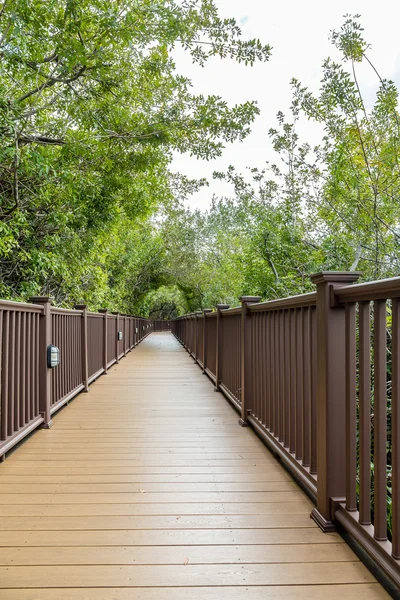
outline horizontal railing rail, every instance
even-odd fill
[[[98,313],[88,312],[85,305],[78,305],[72,310],[52,306],[48,297],[31,298],[32,303],[0,301],[0,460],[4,460],[6,453],[38,426],[50,428],[52,415],[79,393],[89,389],[89,384],[102,374],[154,330],[154,320],[129,315],[111,314],[104,310]],[[59,353],[59,364],[52,368],[48,363],[51,346],[57,348]]]
[[[242,297],[240,307],[230,308],[225,304],[172,320],[172,332],[240,414],[240,425],[250,425],[302,484],[317,505],[311,515],[324,532],[333,531],[340,524],[360,543],[370,556],[399,587],[400,579],[400,277],[357,285],[358,273],[323,272],[312,277],[317,292],[265,302],[256,297]]]

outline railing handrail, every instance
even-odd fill
[[[288,309],[292,309],[304,307],[316,306],[316,292],[310,292],[301,295],[291,296],[281,299],[276,299],[253,304],[249,304],[248,309],[251,312],[261,312]],[[222,309],[220,313],[226,316],[233,315],[241,313],[241,306],[238,306],[227,309]],[[194,318],[195,313],[189,313],[184,315],[178,316],[175,320]],[[206,317],[216,316],[216,310],[210,313],[206,313]]]
[[[0,310],[6,310],[27,311],[41,313],[43,312],[43,306],[24,302],[20,302],[5,300],[0,300]]]
[[[74,316],[82,316],[83,312],[83,310],[77,309],[69,309],[58,307],[51,306],[51,313],[56,314],[62,314]]]
[[[396,277],[394,278],[389,278],[376,281],[354,284],[336,289],[334,295],[336,303],[345,303],[369,301],[384,299],[400,298],[400,277]]]
[[[223,317],[232,316],[236,315],[241,314],[241,307],[239,306],[240,307],[235,307],[227,309],[223,309],[221,310],[221,314]]]

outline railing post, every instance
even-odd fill
[[[197,310],[194,314],[194,345],[193,343],[194,349],[194,361],[197,362],[197,325],[198,323]]]
[[[190,354],[192,354],[194,350],[194,324],[193,313],[190,313],[188,319],[188,349]]]
[[[127,315],[125,314],[123,315],[124,321],[124,328],[122,341],[124,353],[124,357],[126,357],[127,353],[126,347],[127,327]]]
[[[199,310],[195,312],[195,361],[198,365],[199,354],[198,350],[199,342],[199,334],[198,330],[199,322],[199,315],[203,314],[202,313],[202,312],[203,311]]]
[[[77,310],[82,310],[81,342],[82,366],[82,382],[84,386],[83,392],[89,392],[88,379],[88,344],[87,321],[87,304],[77,304],[73,307]]]
[[[116,321],[115,319],[116,324],[115,337],[116,359],[116,363],[119,363],[119,343],[118,339],[119,325],[119,312],[112,312],[113,315],[116,315]]]
[[[253,352],[251,336],[251,316],[248,309],[248,305],[259,303],[262,297],[256,296],[242,296],[240,300],[242,306],[241,319],[241,401],[242,413],[238,423],[243,427],[248,425],[247,419],[252,407],[252,389],[251,372],[253,356]]]
[[[207,321],[206,314],[212,312],[212,309],[203,309],[204,320],[203,331],[203,355],[202,359],[203,363],[203,374],[205,374],[206,367],[207,353],[206,351],[207,347]]]
[[[108,374],[108,366],[107,368],[108,360],[107,354],[108,336],[107,313],[107,309],[99,309],[99,313],[103,314],[103,364],[104,374]]]
[[[345,307],[334,306],[334,290],[357,281],[360,273],[332,272],[323,272],[311,276],[311,281],[317,285],[317,378],[317,474],[318,478],[317,493],[317,507],[312,510],[311,517],[325,533],[336,529],[333,520],[334,503],[344,500],[346,467],[345,458],[345,425],[346,421],[345,408],[346,388],[345,339]]]
[[[215,384],[215,391],[219,391],[220,389],[221,366],[222,360],[222,354],[223,350],[222,345],[223,340],[222,323],[222,318],[221,311],[224,310],[229,309],[230,306],[227,304],[216,304],[217,312],[217,316],[216,339],[216,371],[215,375],[216,379]]]
[[[40,317],[39,336],[39,354],[40,358],[39,363],[39,411],[44,420],[42,426],[43,428],[50,429],[53,423],[51,417],[51,368],[48,367],[47,360],[47,348],[52,342],[51,300],[51,297],[31,297],[29,300],[30,303],[38,304],[43,306],[43,312]]]

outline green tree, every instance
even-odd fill
[[[382,78],[368,57],[368,46],[363,37],[363,31],[358,18],[348,16],[340,30],[332,33],[332,42],[342,55],[342,61],[338,63],[328,59],[323,63],[323,76],[319,95],[314,95],[297,81],[293,81],[293,115],[303,114],[311,120],[323,125],[325,134],[321,143],[316,149],[316,159],[320,181],[319,192],[309,199],[308,210],[316,212],[318,217],[313,226],[319,229],[319,241],[327,256],[329,267],[349,269],[361,268],[365,278],[370,279],[399,273],[399,198],[400,188],[399,149],[400,137],[398,103],[398,90],[393,82]],[[375,74],[378,88],[373,106],[369,109],[359,83],[357,68],[360,63],[366,63]]]
[[[231,107],[221,98],[197,96],[192,93],[190,81],[177,73],[171,55],[173,48],[179,43],[190,53],[194,61],[204,65],[210,56],[230,57],[248,63],[269,58],[270,49],[256,40],[243,40],[235,20],[221,20],[212,0],[188,0],[181,2],[166,0],[67,0],[63,1],[5,0],[0,10],[0,228],[1,294],[7,297],[22,298],[47,286],[58,296],[68,300],[70,295],[57,273],[68,270],[69,257],[78,255],[88,269],[92,259],[88,245],[96,247],[123,217],[134,224],[151,214],[162,204],[173,201],[176,181],[171,178],[168,167],[173,151],[189,152],[198,157],[209,158],[219,155],[225,143],[245,137],[258,110],[254,101]]]

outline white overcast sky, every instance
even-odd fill
[[[272,56],[268,62],[249,67],[227,60],[211,59],[204,68],[192,64],[190,57],[182,51],[176,51],[174,58],[179,72],[192,80],[194,93],[213,94],[221,96],[231,105],[249,100],[257,100],[261,113],[253,125],[251,134],[244,142],[228,145],[220,158],[212,161],[200,161],[188,155],[176,155],[171,169],[195,178],[207,177],[211,185],[194,195],[187,202],[191,208],[207,209],[214,192],[219,196],[231,194],[229,184],[211,179],[213,171],[225,171],[231,163],[239,172],[244,172],[247,166],[262,166],[266,160],[276,161],[268,136],[268,128],[276,126],[276,113],[280,110],[287,114],[291,98],[290,79],[295,77],[312,90],[317,91],[322,72],[321,65],[326,57],[338,58],[329,39],[330,30],[340,28],[345,13],[360,14],[365,38],[372,45],[369,55],[383,77],[394,80],[400,88],[400,0],[338,0],[329,3],[317,0],[215,0],[222,17],[233,17],[240,23],[245,38],[257,38],[273,47]],[[358,72],[365,95],[372,101],[376,88],[376,79],[370,70],[363,69]],[[300,131],[302,140],[313,144],[318,142],[319,133],[304,121]]]

